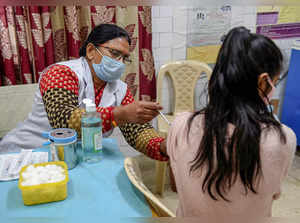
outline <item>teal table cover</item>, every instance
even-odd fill
[[[21,193],[18,187],[18,181],[0,182],[0,221],[4,223],[14,222],[33,223],[37,222],[41,223],[46,222],[84,222],[88,223],[97,222],[131,222],[128,218],[135,217],[151,217],[151,212],[148,205],[145,200],[144,196],[132,185],[127,176],[123,165],[124,159],[115,139],[103,139],[103,158],[100,163],[90,164],[81,162],[73,169],[69,171],[68,194],[67,198],[61,201],[30,206],[24,206]]]

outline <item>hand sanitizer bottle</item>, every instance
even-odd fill
[[[83,102],[85,105],[86,110],[84,114],[82,115],[81,124],[82,143],[83,161],[85,162],[92,163],[99,162],[102,156],[102,121],[100,115],[96,110],[96,105],[89,99],[84,99]]]

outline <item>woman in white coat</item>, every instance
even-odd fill
[[[45,140],[41,137],[42,132],[48,131],[54,128],[71,128],[75,129],[80,137],[82,106],[82,102],[84,98],[89,98],[95,102],[97,109],[103,121],[103,136],[109,136],[115,127],[119,127],[126,140],[132,147],[141,152],[154,159],[165,161],[169,159],[164,155],[165,147],[165,142],[148,122],[158,115],[158,110],[163,109],[158,103],[141,101],[135,101],[127,86],[120,78],[125,69],[126,63],[130,63],[129,54],[129,48],[131,41],[128,34],[124,29],[112,24],[102,24],[97,26],[92,30],[80,51],[81,58],[51,65],[42,72],[39,82],[39,87],[36,93],[34,101],[33,109],[26,120],[15,129],[9,132],[0,142],[0,153],[5,152],[13,152],[22,149],[31,149],[40,147]]]

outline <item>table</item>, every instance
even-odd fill
[[[123,165],[124,158],[115,139],[103,139],[103,159],[98,163],[93,164],[83,163],[78,164],[75,168],[69,171],[68,194],[66,200],[55,202],[31,206],[25,206],[22,199],[21,192],[18,187],[18,181],[0,182],[0,218],[2,223],[17,222],[28,222],[32,223],[37,222],[41,223],[48,222],[77,222],[81,221],[92,222],[125,222],[127,217],[152,217],[151,211],[144,197],[130,182],[125,172]]]

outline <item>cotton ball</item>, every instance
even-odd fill
[[[43,174],[44,170],[44,167],[42,166],[38,166],[36,167],[34,172],[36,172],[38,174]]]
[[[38,177],[38,178],[41,184],[42,183],[47,183],[49,180],[49,176],[46,174],[40,174]]]
[[[30,177],[30,173],[26,171],[25,170],[22,174],[23,179],[25,180],[29,178]]]
[[[57,174],[58,173],[54,170],[49,170],[48,172],[49,178],[51,178]]]
[[[57,172],[63,173],[64,171],[64,169],[62,167],[58,166],[54,166],[53,169],[54,170]]]
[[[34,171],[35,167],[33,165],[29,165],[26,169],[25,171],[28,172],[30,172]]]
[[[58,173],[55,177],[55,181],[57,182],[61,181],[65,179],[65,176],[64,175],[60,173],[59,175]]]
[[[33,173],[35,172],[35,167],[33,165],[29,165],[22,174],[23,179],[25,180],[31,178]]]
[[[64,170],[62,167],[56,165],[50,164],[49,164],[45,166],[39,166],[35,167],[31,165],[27,167],[27,168],[22,175],[24,179],[22,183],[23,186],[28,186],[42,184],[49,183],[53,183],[62,181],[65,179],[65,175]]]
[[[22,182],[22,186],[29,186],[29,182],[26,180]]]
[[[40,182],[38,178],[32,178],[28,180],[28,182],[29,186],[36,185],[40,184]]]

